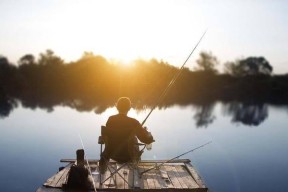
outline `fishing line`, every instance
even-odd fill
[[[90,174],[92,178],[92,182],[93,186],[95,192],[97,192],[95,183],[93,177],[90,166],[88,160],[88,159],[85,152],[86,151],[84,145],[81,135],[78,133],[81,143],[82,147],[84,151],[84,156],[86,160],[88,166],[89,174]]]
[[[185,65],[190,58],[193,53],[196,49],[202,40],[205,35],[207,31],[206,29],[205,32],[204,32],[199,40],[188,56],[185,61],[182,65],[180,69],[178,71],[174,76],[168,85],[159,97],[157,101],[153,107],[152,107],[150,111],[146,117],[143,121],[141,125],[143,126],[144,125],[146,121],[157,106],[165,97],[166,96],[168,91],[172,86],[178,78],[182,72],[184,68]]]

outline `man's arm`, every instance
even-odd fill
[[[138,122],[136,134],[137,138],[142,142],[146,144],[149,144],[155,141],[151,133],[146,130],[148,129],[143,128],[139,122]]]

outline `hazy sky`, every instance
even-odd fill
[[[238,58],[252,56],[264,56],[274,68],[274,73],[288,73],[288,0],[282,0],[157,0],[70,0],[0,0],[0,54],[7,57],[11,62],[16,63],[20,57],[30,52],[36,56],[47,49],[51,49],[66,61],[79,59],[84,51],[91,51],[110,59],[122,60],[126,62],[133,59],[142,58],[146,59],[157,58],[178,66],[182,64],[204,31],[208,28],[208,32],[197,50],[187,65],[192,68],[201,50],[210,51],[219,58],[221,64]]]

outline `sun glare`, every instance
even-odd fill
[[[153,1],[153,5],[145,3],[141,3],[133,1],[113,1],[113,6],[111,6],[111,1],[90,1],[83,3],[80,1],[69,4],[69,8],[62,9],[52,16],[50,25],[55,29],[61,28],[61,31],[55,30],[51,30],[51,39],[47,39],[47,45],[53,49],[54,47],[56,53],[72,60],[78,59],[82,55],[84,51],[89,51],[103,56],[108,59],[120,60],[122,64],[129,65],[134,60],[140,58],[150,59],[153,58],[165,60],[168,57],[173,57],[178,54],[186,54],[186,50],[190,49],[190,40],[183,39],[183,35],[189,33],[193,36],[195,29],[182,30],[181,22],[176,26],[171,26],[170,21],[180,20],[181,13],[176,14],[178,9],[172,4],[166,3],[164,8],[161,2]],[[159,8],[162,14],[159,17]],[[171,12],[176,13],[171,16]],[[146,13],[149,9],[149,14]]]

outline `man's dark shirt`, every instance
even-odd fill
[[[104,155],[107,160],[111,158],[119,162],[126,162],[132,160],[132,154],[135,149],[135,144],[137,141],[136,137],[142,142],[146,144],[153,142],[153,138],[149,134],[146,129],[142,128],[141,124],[135,118],[131,118],[124,114],[116,114],[118,115],[110,116],[106,124],[106,130],[105,132],[107,137],[107,141],[103,155]]]

